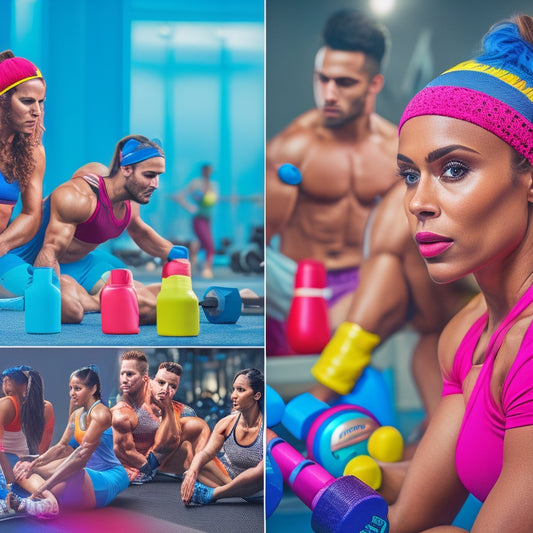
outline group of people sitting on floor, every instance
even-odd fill
[[[54,429],[54,408],[44,397],[44,388],[41,374],[30,366],[20,365],[2,371],[2,390],[4,395],[0,400],[0,466],[4,479],[0,479],[0,518],[20,513],[45,518],[56,516],[64,509],[89,509],[105,506],[130,485],[140,485],[151,482],[158,472],[177,477],[181,482],[181,497],[186,506],[207,505],[223,498],[240,497],[248,501],[263,501],[263,412],[264,378],[262,371],[252,368],[241,370],[233,377],[232,412],[217,422],[213,429],[188,406],[173,400],[180,383],[183,367],[174,361],[161,362],[154,377],[150,380],[148,359],[142,351],[128,350],[121,357],[120,380],[121,400],[109,409],[102,401],[101,382],[97,367],[91,365],[75,370],[69,378],[69,419],[60,441],[50,447]]]

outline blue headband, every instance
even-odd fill
[[[124,145],[121,152],[122,157],[120,165],[125,166],[134,164],[154,157],[164,157],[161,147],[160,149],[146,143],[140,142],[134,139],[129,139]],[[159,145],[161,144],[155,139],[151,141]]]
[[[21,366],[12,367],[4,370],[1,374],[2,378],[9,377],[18,383],[24,383],[28,381],[28,376],[24,373],[33,370],[32,368],[26,365],[19,365]]]

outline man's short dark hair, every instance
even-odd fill
[[[380,70],[381,63],[386,52],[388,44],[388,30],[379,22],[356,10],[345,9],[333,13],[326,22],[323,31],[323,36],[324,44],[330,48],[336,50],[359,52],[364,53],[367,58],[374,60],[373,75],[377,74]],[[370,65],[366,68],[370,73]]]
[[[170,361],[166,361],[168,362],[163,362],[159,365],[158,370],[163,369],[175,374],[179,377],[182,375],[183,369],[181,365],[177,363]]]

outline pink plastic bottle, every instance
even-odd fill
[[[319,354],[329,341],[331,336],[329,325],[327,305],[324,292],[326,287],[326,273],[324,265],[316,260],[307,259],[299,262],[295,276],[294,289],[294,294],[289,313],[286,328],[288,341],[293,350],[300,354]]]
[[[133,279],[131,271],[124,269],[116,269],[111,271],[107,283],[102,289],[100,298],[101,308],[101,316],[102,332],[106,334],[139,334],[139,309],[138,305],[137,294],[133,284]]]

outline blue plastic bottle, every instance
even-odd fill
[[[33,278],[31,284],[25,291],[25,329],[28,334],[48,334],[61,332],[61,296],[58,279],[52,267],[35,267],[33,273]]]

